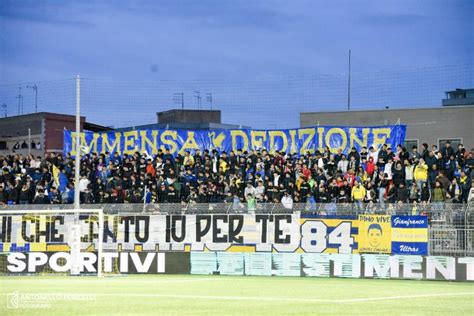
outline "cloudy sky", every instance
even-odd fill
[[[84,77],[126,81],[189,80],[217,77],[219,81],[245,80],[283,76],[308,76],[316,74],[341,74],[346,72],[348,48],[352,49],[353,72],[370,72],[472,63],[474,53],[474,0],[360,1],[207,0],[155,1],[84,1],[0,0],[0,84],[13,84],[71,78],[78,74]]]

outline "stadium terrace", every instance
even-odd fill
[[[464,203],[473,200],[472,171],[474,164],[474,149],[468,152],[461,144],[454,149],[448,142],[442,149],[424,143],[421,148],[415,147],[408,149],[400,145],[383,144],[379,149],[362,147],[358,150],[353,146],[346,155],[340,149],[335,153],[328,147],[301,155],[263,150],[219,152],[215,150],[196,150],[193,154],[187,151],[173,155],[169,149],[158,149],[156,154],[137,152],[128,155],[95,153],[82,156],[79,187],[81,203],[91,204],[118,203],[179,203],[185,205],[193,205],[197,203],[228,203],[235,209],[253,210],[263,203],[276,203],[289,210],[298,203],[308,204],[310,208],[317,203],[353,203],[359,208],[380,209],[374,203],[380,203],[383,210],[386,203],[397,204],[416,203],[412,210],[419,214],[426,205],[441,211],[445,202]],[[51,153],[42,158],[15,154],[0,157],[0,204],[69,204],[73,202],[74,192],[74,157]]]

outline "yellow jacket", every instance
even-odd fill
[[[358,187],[355,185],[352,189],[352,195],[351,193],[352,199],[353,199],[357,201],[365,199],[364,198],[366,193],[366,189],[361,185]]]
[[[418,181],[419,180],[426,181],[428,176],[428,166],[425,164],[421,165],[419,164],[415,167],[414,174],[414,179]]]
[[[228,165],[226,161],[225,160],[221,160],[220,162],[220,166],[223,170],[223,172],[226,172],[227,170]]]
[[[187,166],[193,166],[195,162],[194,161],[194,157],[190,155],[189,156],[185,156],[183,162],[184,165]]]

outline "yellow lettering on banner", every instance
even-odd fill
[[[106,133],[102,134],[102,148],[101,153],[109,152],[110,153],[116,151],[120,152],[121,144],[121,134],[120,132],[116,132],[115,134],[114,132],[115,137],[115,141],[111,144],[109,143],[108,134],[109,133]]]
[[[222,144],[224,141],[226,137],[225,133],[223,132],[217,135],[215,131],[211,131],[213,132],[208,133],[208,136],[211,141],[211,149],[220,148],[222,148]]]
[[[323,141],[324,129],[323,127],[319,127],[317,128],[318,136],[318,149],[321,153],[323,150]]]
[[[248,151],[249,147],[249,140],[247,135],[244,131],[240,130],[232,130],[230,131],[232,142],[232,148],[235,152],[238,149],[240,149],[244,151]],[[237,138],[239,137],[243,139],[243,144],[244,144],[242,148],[237,148]]]
[[[329,146],[331,152],[335,153],[340,149],[344,150],[346,148],[347,144],[347,136],[344,130],[340,128],[331,128],[326,134],[325,138],[326,146]],[[341,137],[342,142],[340,146],[335,148],[331,148],[331,138],[334,134],[338,134],[342,136]]]
[[[286,152],[286,151],[288,147],[288,140],[286,135],[283,131],[275,130],[271,130],[270,132],[269,130],[270,146],[270,152],[273,153],[278,149],[275,147],[275,138],[281,138],[283,142],[282,148],[279,149],[281,151]],[[291,130],[290,133],[291,135]]]
[[[300,140],[301,138],[302,140],[303,136],[307,135],[309,136],[305,139],[304,140],[302,145],[300,149],[300,153],[301,155],[306,154],[307,150],[308,151],[314,150],[314,148],[310,148],[309,145],[315,134],[315,129],[313,128],[307,128],[303,129],[299,129],[298,132],[298,136]]]
[[[146,130],[142,130],[140,131],[141,141],[141,151],[145,151],[145,150],[150,154],[154,155],[158,153],[158,148],[157,142],[158,132],[157,130],[153,130],[151,131],[152,137],[151,141],[147,136],[147,132]],[[148,151],[146,146],[148,145],[150,149],[151,147],[151,152]]]
[[[350,145],[351,149],[354,145],[354,143],[360,144],[358,145],[361,147],[367,147],[368,139],[368,135],[370,131],[370,129],[368,128],[362,128],[362,140],[358,138],[356,133],[358,129],[354,128],[350,128],[349,130],[350,136]]]
[[[266,131],[262,131],[252,130],[251,133],[251,145],[252,149],[256,149],[258,150],[263,148],[264,147],[264,143],[266,140]]]
[[[85,145],[89,148],[89,152],[93,152],[97,153],[98,149],[98,139],[100,138],[100,134],[96,133],[94,133],[93,136],[93,138],[89,144],[87,144]],[[84,143],[86,143],[85,136],[84,134]]]
[[[391,131],[391,129],[389,128],[372,128],[372,132],[374,136],[373,144],[374,148],[378,149],[380,146],[381,145],[385,144],[387,138],[390,137]]]
[[[75,132],[71,132],[71,143],[72,145],[70,154],[72,155],[76,155],[77,151],[76,141],[76,137],[77,133]],[[85,138],[84,133],[80,133],[79,138],[80,136],[80,141],[82,144],[82,139],[84,136]]]
[[[178,148],[176,143],[177,135],[177,131],[167,130],[166,130],[161,133],[160,139],[162,144],[160,148],[164,151],[166,149],[165,145],[168,145],[170,150],[170,154],[174,154],[177,150]]]
[[[92,152],[97,152],[97,145],[98,147],[97,141],[100,137],[100,134],[96,133],[93,133],[92,139],[89,144],[87,142],[85,133],[80,133],[79,138],[80,136],[80,146],[82,146],[82,154],[88,154]],[[71,136],[72,146],[70,154],[75,156],[77,151],[76,146],[76,132],[71,132]]]
[[[124,149],[123,153],[126,154],[132,154],[139,150],[139,149],[136,143],[138,136],[138,130],[135,130],[131,131],[123,132],[124,140]]]
[[[199,149],[199,147],[195,139],[195,132],[193,131],[188,131],[187,134],[187,138],[180,151],[179,150],[179,154],[184,154],[184,152],[190,149],[194,150]]]
[[[289,131],[291,142],[290,154],[291,153],[297,153],[296,135],[297,132],[298,131],[293,129]]]

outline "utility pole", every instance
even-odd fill
[[[32,86],[27,86],[27,88],[30,88],[34,90],[35,92],[35,113],[37,113],[38,109],[38,104],[37,100],[38,94],[38,88],[36,84]]]
[[[351,99],[351,49],[349,49],[349,54],[348,61],[349,59],[348,68],[348,95],[347,106],[347,110],[350,111]]]

